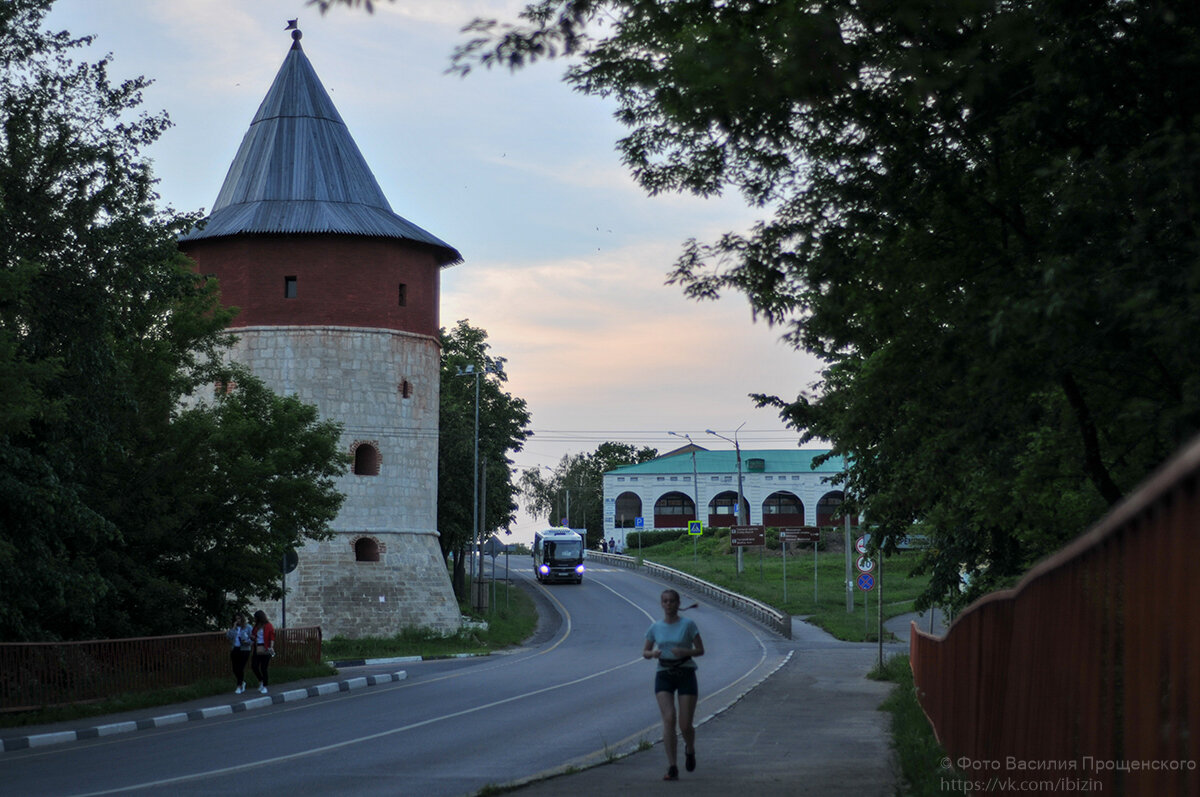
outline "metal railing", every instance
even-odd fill
[[[230,676],[229,643],[223,632],[75,642],[0,643],[0,711],[27,710],[51,706],[100,700],[122,694],[183,686],[208,678]],[[321,631],[319,627],[301,627],[276,630],[274,665],[299,666],[321,662]]]
[[[791,639],[791,616],[772,607],[669,567],[649,561],[642,560],[639,568],[639,560],[635,557],[588,550],[587,559],[632,569],[639,569],[664,580],[684,586],[687,590],[707,596],[757,620],[785,638]]]
[[[918,698],[954,768],[983,790],[1010,794],[1074,790],[1107,794],[1200,795],[1200,593],[1195,566],[1200,556],[1200,441],[1193,442],[1093,529],[1031,570],[1014,589],[985,596],[959,615],[942,639],[911,627],[910,657]]]

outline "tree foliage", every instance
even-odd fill
[[[454,588],[461,598],[464,587],[464,563],[473,537],[476,445],[478,439],[480,518],[485,539],[497,530],[506,529],[515,521],[517,489],[513,482],[510,452],[519,452],[532,433],[528,428],[530,417],[525,401],[502,390],[507,378],[504,358],[491,355],[486,332],[461,319],[452,330],[441,329],[441,389],[438,481],[438,525],[443,558],[454,554]],[[476,413],[478,408],[478,435],[476,439]]]
[[[960,601],[1010,580],[1095,520],[1197,431],[1200,421],[1200,269],[1197,258],[1200,175],[1200,94],[1193,85],[1200,54],[1200,5],[1182,0],[1022,0],[907,0],[885,3],[844,0],[545,0],[527,5],[517,25],[477,19],[454,61],[462,73],[479,64],[518,67],[545,56],[572,54],[565,79],[581,91],[612,98],[629,133],[618,145],[625,161],[645,190],[713,194],[736,189],[764,213],[753,229],[686,245],[670,279],[701,300],[731,289],[746,294],[757,314],[824,361],[821,379],[792,398],[761,396],[809,439],[824,439],[849,460],[847,486],[888,549],[917,522],[933,543],[926,565],[934,575],[924,601]],[[962,571],[972,574],[970,591],[959,595]]]
[[[564,455],[553,472],[544,474],[541,468],[529,468],[522,472],[520,482],[528,510],[534,515],[545,516],[550,526],[557,526],[566,518],[568,528],[586,529],[586,542],[595,547],[603,537],[603,474],[620,466],[644,462],[657,457],[657,450],[647,447],[638,448],[626,443],[606,442],[599,445],[593,453]]]
[[[197,630],[225,621],[234,605],[275,590],[265,575],[280,548],[320,533],[341,499],[327,478],[341,461],[330,445],[338,435],[293,401],[268,395],[248,374],[223,373],[215,366],[230,314],[218,305],[216,287],[201,280],[178,250],[175,239],[195,218],[155,209],[154,177],[139,151],[168,127],[167,116],[138,112],[145,78],[112,82],[107,57],[93,64],[72,59],[91,40],[40,29],[51,0],[11,0],[0,6],[0,373],[4,386],[0,400],[0,640],[139,635]],[[218,379],[239,381],[242,389],[209,405],[183,411],[183,397]],[[303,452],[313,458],[301,464],[291,459]]]

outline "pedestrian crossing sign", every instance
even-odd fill
[[[688,534],[694,536],[702,536],[703,530],[702,521],[696,520],[688,521]]]

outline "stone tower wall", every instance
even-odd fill
[[[347,472],[336,485],[348,497],[332,526],[336,536],[327,542],[309,542],[299,553],[299,567],[287,577],[286,623],[290,626],[321,625],[325,636],[393,635],[405,626],[421,626],[445,632],[456,631],[462,620],[440,552],[436,527],[440,354],[437,341],[427,336],[389,330],[343,327],[274,326],[239,328],[231,357],[249,368],[279,394],[292,395],[317,406],[322,416],[344,424],[343,445],[348,453],[360,445],[372,445],[378,452],[378,473],[369,476]],[[356,561],[355,544],[363,536],[375,542],[379,561]],[[265,607],[277,622],[283,606]]]

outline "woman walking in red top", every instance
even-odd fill
[[[265,695],[268,691],[270,661],[274,654],[274,638],[275,634],[273,626],[268,620],[265,611],[257,610],[254,615],[255,624],[251,631],[251,642],[253,652],[251,662],[252,671],[260,682],[259,692]]]

